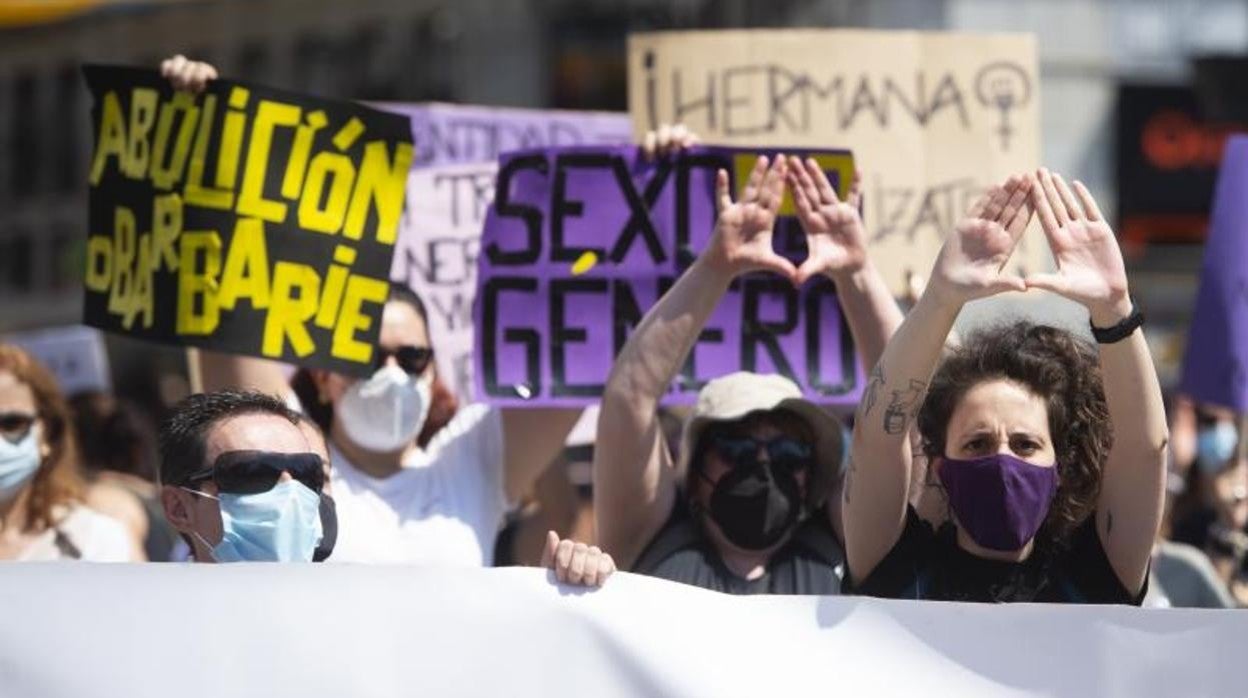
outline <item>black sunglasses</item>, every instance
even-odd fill
[[[404,345],[391,350],[376,346],[373,366],[375,371],[381,369],[392,355],[400,368],[410,375],[417,376],[423,373],[433,358],[434,354],[432,347],[420,347],[412,345]]]
[[[276,453],[263,451],[244,450],[222,453],[212,464],[190,475],[186,484],[195,484],[212,479],[220,492],[236,494],[258,494],[272,489],[278,482],[282,473],[289,473],[292,478],[318,493],[322,492],[325,478],[323,462],[320,456],[313,453]]]
[[[28,433],[38,416],[27,413],[9,412],[0,414],[0,431],[7,435],[23,437]]]
[[[718,435],[711,438],[711,446],[719,456],[737,467],[751,467],[759,463],[758,454],[760,449],[765,449],[772,465],[794,471],[809,468],[813,459],[813,449],[811,445],[795,438],[784,436],[764,441],[749,437]]]

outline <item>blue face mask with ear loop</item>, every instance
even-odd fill
[[[36,422],[25,435],[15,442],[0,436],[0,500],[6,500],[19,491],[37,472],[42,462],[40,451],[40,425]]]
[[[215,562],[260,561],[293,562],[310,562],[323,534],[320,510],[321,496],[298,481],[291,480],[279,483],[269,490],[254,494],[222,493],[216,496],[184,487],[196,495],[217,500],[220,507],[223,533],[221,542],[213,546],[197,533],[192,532],[209,550]]]
[[[1204,474],[1214,475],[1221,471],[1226,464],[1235,453],[1239,436],[1235,425],[1226,421],[1222,421],[1199,431],[1197,438],[1197,452],[1196,463]]]

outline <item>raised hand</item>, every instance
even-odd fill
[[[1083,184],[1075,180],[1073,192],[1060,175],[1041,168],[1037,174],[1039,185],[1033,189],[1031,197],[1056,262],[1057,272],[1028,275],[1025,281],[1028,287],[1050,290],[1085,305],[1092,312],[1094,325],[1111,325],[1129,315],[1131,307],[1124,262],[1113,231],[1105,221],[1095,201]]]
[[[641,143],[642,150],[647,160],[652,160],[658,156],[664,156],[676,153],[694,146],[700,142],[700,137],[681,123],[673,125],[662,124],[659,129],[647,132]]]
[[[1032,216],[1027,195],[1035,185],[1031,175],[1009,177],[1003,185],[994,187],[982,196],[946,240],[937,258],[927,290],[938,294],[949,302],[957,304],[1007,291],[1025,291],[1027,287],[1021,276],[1003,269]]]
[[[205,62],[189,60],[185,56],[179,54],[161,62],[161,73],[163,77],[169,80],[175,89],[198,93],[203,91],[209,81],[218,77],[215,67]]]
[[[859,211],[861,196],[861,180],[856,172],[846,201],[840,201],[825,174],[814,159],[808,158],[805,163],[792,158],[788,178],[789,187],[793,194],[800,223],[806,233],[808,256],[798,269],[794,282],[800,286],[815,275],[825,273],[835,275],[857,272],[867,261],[866,236]]]
[[[750,175],[739,201],[733,202],[729,193],[728,174],[722,169],[717,172],[716,184],[717,220],[710,244],[703,256],[715,269],[733,276],[753,271],[767,270],[793,280],[798,272],[791,262],[774,252],[771,244],[776,214],[783,196],[787,164],[784,155],[777,155],[775,161],[769,164],[765,156],[759,157]]]
[[[596,546],[591,546],[568,539],[561,540],[554,531],[548,531],[547,538],[541,561],[541,567],[553,570],[558,581],[565,584],[599,587],[617,570],[611,556]]]

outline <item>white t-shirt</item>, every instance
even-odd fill
[[[24,550],[17,560],[24,561],[43,561],[76,560],[99,562],[125,562],[132,561],[133,548],[130,537],[124,525],[116,520],[83,506],[78,505],[69,507],[68,513],[56,526],[45,531]]]
[[[494,542],[506,511],[503,477],[503,432],[500,411],[477,403],[462,408],[445,428],[439,431],[425,450],[415,454],[398,473],[380,480],[357,469],[331,442],[332,488],[339,525],[337,541],[329,562],[411,563],[477,567],[492,565]]]

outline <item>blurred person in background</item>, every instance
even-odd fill
[[[102,391],[91,390],[75,394],[69,401],[77,433],[83,473],[88,480],[87,502],[91,507],[124,523],[141,545],[149,561],[169,561],[178,538],[177,533],[164,517],[157,484],[155,430],[149,419],[131,402]]]
[[[277,395],[308,414],[328,435],[333,464],[335,499],[342,528],[333,561],[358,562],[417,562],[469,566],[492,565],[495,540],[507,509],[529,491],[540,472],[553,461],[578,416],[579,410],[497,409],[475,403],[460,409],[437,373],[425,306],[419,297],[407,287],[393,284],[383,314],[372,376],[362,379],[322,370],[300,369],[289,384],[279,364],[257,359],[201,352],[205,389],[245,388]],[[179,55],[162,62],[161,73],[178,89],[200,91],[218,74],[212,66]]]
[[[52,374],[25,351],[13,345],[0,343],[0,560],[35,561],[64,560],[109,561],[138,561],[142,558],[124,524],[87,508],[84,501],[84,484],[78,472],[78,452],[70,412]]]

